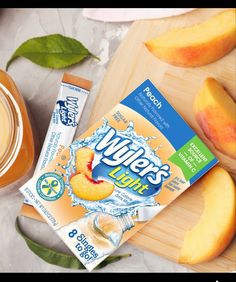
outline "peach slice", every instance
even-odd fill
[[[76,168],[77,172],[79,172],[83,173],[89,177],[90,178],[92,178],[92,162],[94,158],[94,151],[88,147],[84,147],[77,150],[76,155]]]
[[[231,9],[222,12],[202,23],[190,27],[174,29],[164,34],[145,43],[146,47],[157,57],[162,60],[174,65],[188,67],[193,67],[205,65],[220,59],[234,48],[236,44],[236,9]]]
[[[226,170],[220,167],[215,167],[202,178],[202,191],[205,207],[198,224],[186,233],[180,254],[179,263],[196,264],[211,260],[221,254],[228,245],[235,234],[236,228],[236,188],[232,179]]]
[[[102,180],[96,181],[90,178],[86,175],[82,173],[79,173],[73,176],[72,176],[70,180],[70,184],[72,188],[75,195],[81,199],[91,201],[98,201],[106,198],[112,194],[114,190],[114,185],[111,184]]]
[[[234,159],[236,158],[236,104],[221,85],[213,78],[207,78],[204,83],[197,95],[194,102],[194,109],[197,121],[206,136],[214,145],[218,150]]]

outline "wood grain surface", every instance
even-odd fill
[[[217,151],[211,143],[205,136],[197,124],[193,112],[192,103],[197,91],[201,86],[206,77],[211,76],[215,78],[223,84],[235,100],[236,98],[236,50],[234,50],[218,61],[205,66],[194,68],[183,68],[172,66],[161,61],[154,57],[144,46],[145,41],[159,35],[172,28],[190,26],[201,22],[224,9],[197,9],[187,14],[170,18],[155,20],[146,20],[134,22],[126,36],[113,57],[103,81],[93,110],[91,114],[90,125],[100,118],[122,99],[147,78],[151,79],[170,103],[197,133],[200,137],[217,157],[220,161],[220,165],[227,169],[236,180],[236,164],[234,160]],[[190,228],[198,221],[204,207],[204,205],[200,190],[201,181],[198,181],[170,205],[152,220],[140,231],[129,242],[139,247],[150,251],[174,261],[178,261],[179,252],[182,244],[185,232]],[[236,238],[222,255],[215,259],[209,262],[188,267],[196,271],[213,272],[226,272],[236,270]]]

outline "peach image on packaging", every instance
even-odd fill
[[[44,170],[39,172],[20,189],[24,196],[31,201],[34,207],[84,265],[90,271],[147,223],[154,216],[167,206],[182,193],[216,164],[217,160],[202,141],[160,93],[150,80],[146,80],[100,120],[92,126],[59,155],[46,166]]]

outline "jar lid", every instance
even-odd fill
[[[13,96],[4,85],[0,82],[0,178],[9,169],[14,162],[18,154],[22,144],[23,134],[23,122],[20,110],[18,105]]]

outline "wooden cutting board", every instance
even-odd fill
[[[153,56],[145,47],[143,43],[147,40],[159,35],[172,28],[189,26],[201,22],[224,9],[198,9],[187,14],[170,18],[155,20],[146,20],[134,22],[120,46],[113,57],[103,81],[93,110],[91,114],[90,124],[94,123],[141,83],[148,78],[156,85],[167,99],[197,133],[219,159],[221,163],[231,174],[235,179],[236,173],[236,165],[233,160],[217,151],[205,137],[196,122],[192,108],[192,103],[195,95],[206,77],[213,76],[223,84],[232,96],[236,99],[236,50],[234,50],[223,58],[216,62],[206,66],[195,68],[185,68],[175,67],[162,62]],[[158,215],[131,239],[128,241],[136,246],[155,253],[174,261],[178,260],[179,253],[186,230],[190,228],[198,221],[204,207],[203,200],[200,191],[201,180],[194,184],[168,207]],[[196,271],[213,272],[226,272],[236,270],[236,238],[224,253],[217,258],[209,262],[188,267]]]

